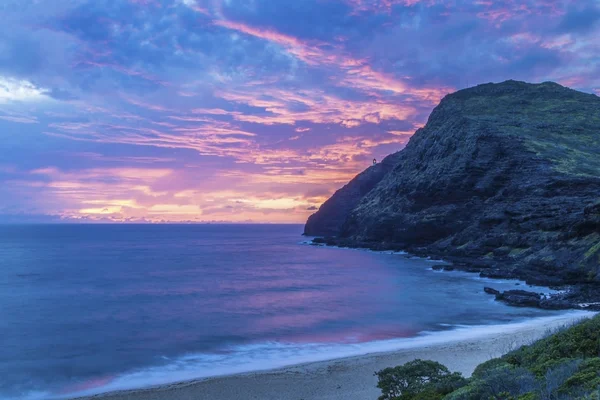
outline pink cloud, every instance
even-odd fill
[[[334,69],[337,73],[333,75],[332,80],[341,86],[350,87],[370,92],[374,90],[399,94],[409,94],[434,102],[440,99],[440,92],[446,93],[451,89],[446,87],[429,89],[425,88],[412,88],[402,81],[388,74],[375,70],[368,64],[367,60],[354,58],[344,53],[341,48],[318,42],[306,42],[299,39],[268,28],[260,28],[237,22],[218,20],[214,24],[275,43],[283,47],[291,54],[310,65],[315,66],[326,66]]]
[[[395,5],[399,6],[410,7],[419,4],[430,6],[441,1],[439,0],[346,0],[347,3],[352,6],[354,13],[371,12],[377,12],[390,13]]]
[[[545,15],[553,17],[558,17],[565,14],[564,5],[572,1],[561,4],[553,0],[538,0],[529,2],[525,2],[516,0],[505,0],[501,1],[479,1],[475,4],[487,8],[477,13],[477,17],[488,20],[493,23],[498,27],[508,20],[517,19],[533,15]]]
[[[35,117],[17,116],[4,115],[0,115],[0,119],[2,119],[8,121],[17,123],[30,124],[36,124],[40,122]]]
[[[218,20],[213,23],[231,30],[238,31],[245,34],[256,37],[276,43],[284,47],[292,54],[309,64],[318,64],[323,57],[323,52],[318,48],[302,41],[297,38],[283,34],[271,29],[255,27],[241,23],[225,20]]]
[[[416,111],[411,105],[403,104],[393,100],[386,101],[379,99],[361,101],[347,100],[330,95],[323,91],[315,90],[301,90],[293,91],[273,88],[263,90],[263,96],[258,96],[250,91],[224,91],[215,93],[220,97],[229,101],[261,108],[270,113],[266,115],[256,114],[237,114],[233,116],[237,121],[251,122],[268,125],[281,124],[293,125],[299,121],[306,121],[316,123],[338,123],[348,127],[357,126],[367,122],[396,119],[407,119],[412,117]],[[301,103],[305,109],[301,111],[295,111],[294,106]]]

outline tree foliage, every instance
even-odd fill
[[[446,394],[451,392],[461,386],[466,384],[466,380],[462,377],[460,373],[452,373],[443,365],[434,361],[417,359],[400,366],[390,368],[386,368],[375,373],[378,378],[378,388],[382,389],[382,394],[378,400],[397,400],[440,399]]]

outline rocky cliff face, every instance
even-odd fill
[[[323,204],[316,213],[310,216],[305,226],[304,235],[315,236],[335,236],[339,234],[342,226],[353,209],[357,206],[361,199],[371,191],[393,168],[397,164],[399,153],[395,153],[383,159],[381,163],[375,164],[359,174],[346,185],[334,193],[334,195]]]
[[[509,81],[499,84],[487,84],[459,91],[445,97],[432,113],[425,127],[417,131],[404,150],[394,155],[394,167],[362,195],[356,194],[346,207],[336,207],[341,197],[337,193],[308,221],[307,232],[324,235],[337,234],[335,244],[386,249],[403,249],[419,254],[442,257],[491,277],[520,277],[529,281],[548,284],[600,282],[600,97],[571,90],[554,83],[532,84]],[[321,230],[322,226],[342,226],[339,230]],[[330,220],[328,210],[336,210]],[[318,220],[319,224],[309,226],[312,220]]]

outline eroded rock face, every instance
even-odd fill
[[[599,281],[600,257],[600,98],[566,88],[554,83],[532,84],[509,81],[503,83],[481,85],[446,96],[430,115],[427,125],[416,132],[404,150],[394,155],[394,166],[369,190],[354,190],[352,195],[337,193],[307,222],[307,231],[316,234],[337,234],[337,240],[345,245],[385,249],[403,249],[418,254],[439,256],[482,271],[486,276],[517,277],[539,284],[579,284]]]
[[[316,213],[310,216],[305,226],[304,234],[310,236],[335,236],[339,234],[341,227],[346,220],[351,211],[356,207],[362,198],[372,190],[395,165],[398,157],[400,153],[396,153],[386,157],[381,162],[370,167],[358,175],[346,185],[340,189],[329,199],[322,205]]]

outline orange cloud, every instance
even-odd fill
[[[216,180],[226,187],[235,187],[235,190],[220,190],[209,184],[211,190],[202,189],[203,181],[198,181],[198,188],[189,188],[190,181],[179,174],[188,172],[170,169],[120,168],[97,168],[74,171],[63,171],[53,166],[29,171],[30,180],[11,181],[7,182],[13,192],[44,188],[44,206],[47,213],[61,216],[67,219],[83,219],[89,221],[113,221],[117,222],[136,221],[161,222],[194,221],[198,222],[215,220],[245,222],[251,220],[258,222],[302,222],[308,215],[310,206],[325,199],[305,198],[302,193],[307,183],[283,179],[275,181],[283,188],[281,193],[269,192],[268,187],[273,185],[273,179],[260,179],[261,173],[250,174],[240,170],[238,174],[217,174]],[[280,173],[294,175],[291,171],[266,170],[265,174],[275,179]],[[180,190],[181,184],[189,189]]]

